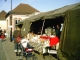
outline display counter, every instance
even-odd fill
[[[55,46],[58,42],[59,44],[59,40],[58,37],[54,36],[56,37],[50,36],[40,36],[37,40],[33,41],[30,41],[30,43],[34,48],[35,50],[41,53],[46,53],[46,49],[44,48],[49,47]]]

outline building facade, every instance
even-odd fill
[[[7,26],[7,30],[8,36],[10,33],[10,28],[12,28],[12,33],[15,29],[15,25],[19,22],[27,18],[32,14],[36,12],[40,12],[39,11],[27,4],[19,4],[18,6],[11,11],[7,13],[5,17],[6,17],[6,24],[7,22],[6,28]],[[11,26],[11,21],[10,16],[12,16],[12,24]]]
[[[4,10],[0,12],[0,25],[1,29],[6,29],[7,28],[6,25],[6,17],[5,19],[6,12]]]

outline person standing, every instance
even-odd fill
[[[17,41],[17,37],[21,37],[21,32],[19,27],[16,27],[16,29],[13,34],[14,42],[14,51],[16,54],[16,56],[19,56],[21,52],[21,50],[19,42]]]
[[[4,35],[6,39],[6,30],[4,28]]]
[[[61,35],[60,29],[60,25],[56,25],[56,31],[55,29],[56,35],[60,40],[60,33]]]
[[[0,37],[1,39],[2,31],[1,26],[0,28]]]

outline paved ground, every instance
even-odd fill
[[[7,60],[18,60],[20,58],[16,56],[14,52],[14,43],[9,41],[9,39],[7,39],[7,40],[2,42],[3,49],[6,56]]]
[[[6,56],[3,49],[1,41],[0,42],[0,60],[7,60],[6,57]]]
[[[19,60],[19,56],[16,56],[14,52],[14,42],[10,42],[10,40],[8,38],[6,41],[2,42],[0,42],[0,60]],[[45,56],[45,59],[43,59],[43,56],[36,53],[35,54],[37,58],[38,56],[38,60],[58,60],[56,59],[54,58],[56,57],[53,57],[50,55]],[[25,56],[23,59],[24,60],[26,60]]]

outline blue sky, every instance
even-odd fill
[[[42,12],[44,12],[56,9],[64,6],[76,3],[80,2],[80,0],[12,0],[12,10],[13,9],[18,5],[21,3],[28,4],[38,10]],[[5,0],[0,0],[0,13],[3,9],[4,10],[7,12],[11,11],[10,10],[11,5],[10,2],[11,0],[7,0],[5,3]]]

